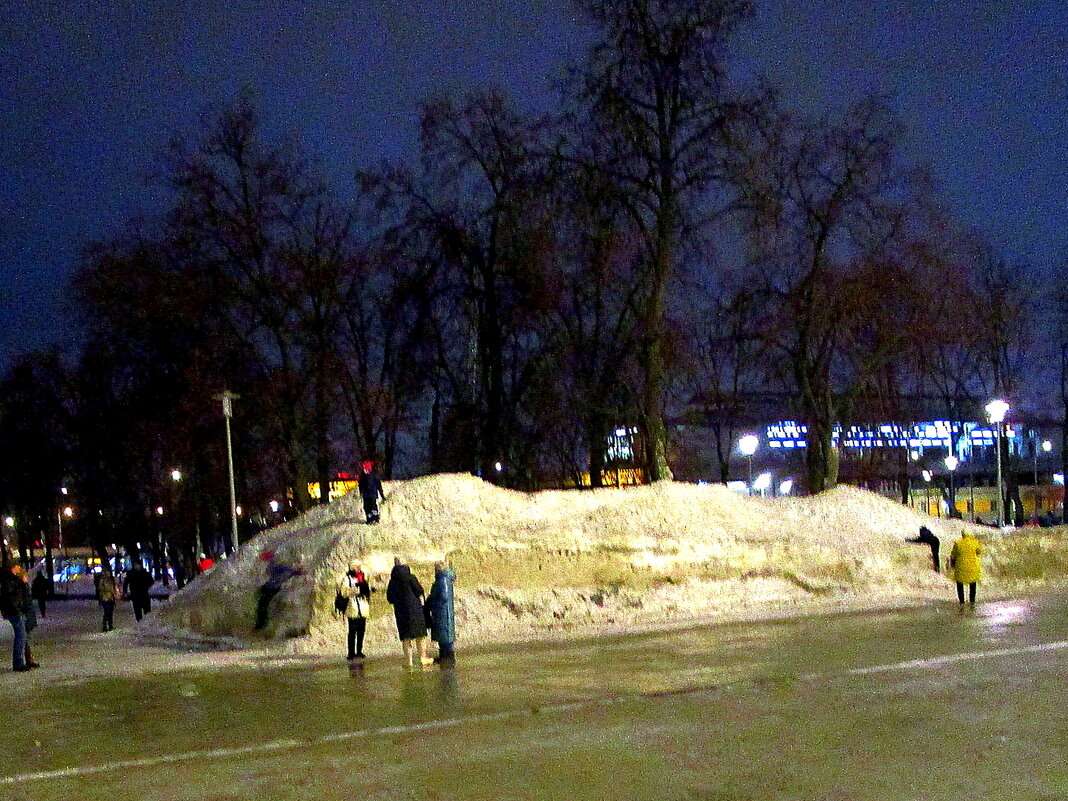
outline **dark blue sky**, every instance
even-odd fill
[[[152,207],[145,178],[170,135],[193,125],[200,109],[228,104],[242,86],[253,86],[273,126],[299,137],[344,183],[356,165],[409,152],[419,103],[433,94],[501,84],[526,108],[543,108],[552,102],[550,87],[564,65],[585,50],[585,27],[563,0],[474,0],[321,2],[132,0],[73,4],[56,0],[8,0],[0,5],[0,201],[0,364],[29,347],[60,341],[72,331],[66,282],[82,244],[116,230],[127,216]],[[910,128],[908,150],[917,161],[930,165],[949,204],[1014,257],[1048,265],[1067,249],[1068,209],[1068,5],[1061,0],[882,0],[766,0],[736,46],[743,70],[766,73],[800,104],[815,111],[877,89],[896,92],[902,119]]]

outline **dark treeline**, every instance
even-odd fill
[[[722,480],[748,392],[781,391],[809,432],[805,489],[813,493],[834,485],[839,467],[831,427],[855,420],[860,399],[902,419],[902,399],[922,391],[944,398],[949,420],[972,418],[983,397],[1015,393],[1030,343],[1029,298],[1013,271],[937,203],[928,180],[899,153],[901,136],[886,98],[871,97],[836,112],[800,115],[769,85],[738,86],[726,72],[725,49],[754,9],[745,0],[597,0],[580,4],[602,33],[585,62],[571,71],[556,115],[531,119],[496,91],[435,100],[422,110],[419,157],[358,172],[350,189],[332,185],[311,155],[266,135],[263,110],[247,95],[170,143],[162,172],[167,208],[88,248],[73,287],[86,322],[86,346],[75,361],[34,353],[18,361],[0,387],[1,506],[20,521],[19,542],[25,548],[55,524],[60,485],[77,495],[81,539],[98,545],[169,540],[186,553],[227,529],[226,465],[218,393],[234,390],[239,497],[261,510],[269,497],[308,507],[308,485],[370,458],[385,476],[463,470],[521,489],[601,482],[613,431],[624,429],[647,481],[670,477],[677,454],[666,421],[699,395],[716,440]]]

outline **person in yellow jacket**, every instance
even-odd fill
[[[969,585],[969,603],[974,606],[976,598],[976,586],[981,577],[981,570],[979,558],[982,553],[982,545],[971,533],[965,532],[960,539],[954,543],[949,561],[950,567],[954,569],[958,600],[961,605],[965,604],[964,595],[964,584]]]

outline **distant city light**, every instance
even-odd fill
[[[932,471],[928,470],[923,470],[922,473],[923,480],[926,482],[931,482],[933,477]]]
[[[13,527],[15,524],[15,520],[13,516],[8,516],[4,518],[4,524],[9,527]]]
[[[497,472],[501,472],[503,470],[503,466],[501,462],[497,461],[494,465],[495,469]]]
[[[239,504],[235,508],[235,512],[238,516],[242,515],[242,508]]]
[[[615,436],[622,437],[626,436],[627,432],[625,428],[617,428],[615,431]]]
[[[279,501],[275,500],[271,500],[269,503],[269,507],[273,513],[278,513],[280,506]]]
[[[159,515],[163,515],[164,513],[164,507],[160,506],[157,506],[155,510],[158,516]]]
[[[67,517],[72,517],[74,513],[73,507],[69,506],[65,506],[62,511],[63,515]]]
[[[789,495],[792,491],[794,483],[792,479],[787,479],[780,483],[779,488],[779,495]]]
[[[175,482],[182,480],[182,474],[179,469],[175,469],[171,471],[171,476],[172,480],[177,481]]]
[[[769,472],[765,472],[758,476],[753,483],[754,489],[762,493],[766,491],[771,486],[772,480],[772,474]]]
[[[1052,442],[1048,440],[1043,441],[1041,446],[1043,451],[1049,453],[1052,449]]]
[[[1064,485],[1064,473],[1055,473],[1053,476],[1054,483],[1060,485]]]
[[[61,494],[65,495],[69,494],[68,492],[68,488],[64,486],[60,488]]]

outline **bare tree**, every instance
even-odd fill
[[[667,381],[665,355],[668,296],[680,253],[691,233],[715,214],[717,207],[709,198],[710,191],[724,175],[722,155],[731,125],[744,106],[728,90],[724,65],[724,48],[731,35],[752,11],[748,0],[597,0],[579,3],[601,30],[602,40],[593,48],[581,78],[580,98],[588,110],[590,136],[600,144],[595,165],[618,187],[619,199],[641,239],[648,280],[640,308],[644,335],[642,344],[644,428],[648,480],[670,478],[664,408]]]

